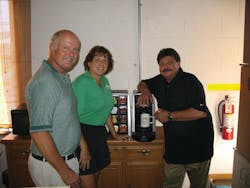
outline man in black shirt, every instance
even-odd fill
[[[183,71],[180,65],[181,60],[179,55],[173,48],[165,48],[160,51],[157,58],[160,74],[152,78],[141,81],[138,85],[138,90],[142,93],[137,102],[141,105],[147,105],[153,100],[152,93],[155,97],[158,104],[158,110],[155,114],[155,117],[164,125],[165,145],[165,152],[164,157],[165,161],[164,174],[165,172],[164,188],[181,188],[184,180],[185,173],[187,173],[192,188],[205,188],[209,187],[209,182],[208,175],[211,157],[213,156],[213,146],[214,136],[212,118],[206,104],[204,90],[200,81],[192,74]]]

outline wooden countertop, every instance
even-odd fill
[[[132,139],[132,138],[128,141],[118,141],[111,139],[113,138],[108,139],[108,144],[111,145],[122,144],[127,145],[129,143],[133,144],[134,143],[139,143],[143,145],[143,144],[147,145],[148,144],[162,144],[164,143],[164,139],[163,128],[162,126],[157,126],[156,129],[156,139],[153,140],[148,142],[139,142],[135,140]],[[30,142],[31,137],[29,136],[31,135],[24,136],[16,135],[12,133],[11,133],[2,138],[1,143],[6,144],[15,144],[15,142],[21,143],[25,143]]]
[[[6,144],[16,144],[14,143],[18,141],[18,143],[25,143],[30,142],[31,137],[29,136],[31,135],[24,136],[16,135],[12,133],[9,133],[9,134],[2,138],[1,143]]]
[[[155,144],[163,144],[164,142],[164,138],[163,127],[161,126],[157,126],[156,129],[156,138],[154,140],[145,142],[141,142],[134,140],[130,137],[131,138],[127,141],[120,141],[114,140],[111,138],[109,138],[107,142],[108,142],[109,145],[117,145],[119,142],[119,145],[128,145],[129,143],[134,144],[140,145]]]

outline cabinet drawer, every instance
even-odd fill
[[[159,146],[128,146],[126,149],[126,155],[128,160],[140,159],[145,160],[161,160],[163,157],[163,148]]]
[[[121,147],[115,146],[113,146],[109,148],[110,152],[111,160],[122,160],[124,159],[124,155],[125,149],[127,147],[123,146]]]

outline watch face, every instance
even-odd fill
[[[172,114],[169,114],[168,116],[168,120],[171,121],[173,120],[173,118]]]

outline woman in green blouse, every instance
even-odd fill
[[[82,133],[85,137],[88,145],[91,157],[89,169],[80,169],[81,187],[88,188],[96,188],[99,172],[104,168],[110,163],[110,156],[109,151],[106,140],[107,140],[107,131],[105,125],[106,124],[110,132],[116,141],[122,139],[116,132],[113,125],[111,117],[111,112],[114,106],[114,102],[111,91],[109,83],[107,79],[104,75],[111,71],[113,67],[113,60],[112,55],[109,50],[102,46],[95,46],[90,50],[85,59],[83,65],[84,63],[85,72],[76,78],[73,83],[73,89],[75,94],[77,98],[78,106],[78,113],[81,124],[81,129]],[[80,156],[85,156],[84,151],[82,151]],[[80,165],[81,167],[81,161],[79,161]]]

